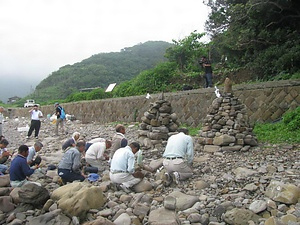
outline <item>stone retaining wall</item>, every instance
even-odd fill
[[[251,124],[257,121],[262,122],[268,122],[277,120],[289,109],[294,109],[300,105],[300,80],[277,81],[252,84],[245,84],[232,86],[235,97],[237,97],[246,105]],[[118,121],[119,122],[141,122],[141,118],[145,112],[149,107],[150,103],[156,101],[159,94],[153,94],[151,99],[146,99],[146,94],[143,96],[138,96],[110,99],[64,103],[62,105],[65,109],[67,114],[72,114],[78,119],[86,123],[94,122],[105,123]],[[178,117],[178,122],[193,126],[198,126],[206,116],[208,107],[216,97],[213,87],[209,89],[200,89],[170,93],[164,93],[166,99],[171,103],[173,110]],[[24,116],[28,116],[28,109],[22,108],[9,109],[9,114],[10,118]],[[41,106],[41,110],[45,116],[48,114],[53,114],[55,110],[53,105],[49,106]],[[222,86],[219,91],[222,93]]]

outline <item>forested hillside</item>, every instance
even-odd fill
[[[77,92],[83,88],[89,88],[100,87],[105,89],[110,83],[120,83],[129,80],[137,75],[142,71],[152,68],[159,63],[165,61],[164,55],[167,48],[173,44],[161,41],[150,41],[145,43],[122,49],[120,52],[102,53],[91,56],[91,57],[73,65],[66,65],[62,67],[57,71],[54,72],[45,79],[37,86],[35,91],[31,97],[35,99],[39,102],[43,102],[47,100],[63,99],[72,93]]]

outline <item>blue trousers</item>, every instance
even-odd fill
[[[212,80],[212,74],[210,73],[206,73],[208,74],[205,74],[206,88],[211,87],[213,87]]]
[[[79,173],[76,173],[70,170],[66,169],[59,169],[58,167],[58,175],[62,178],[64,182],[72,182],[76,180],[82,181],[81,182],[85,180],[85,177]]]

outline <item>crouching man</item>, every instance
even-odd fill
[[[169,186],[173,181],[177,184],[193,176],[193,172],[191,167],[194,155],[193,146],[193,142],[192,137],[188,135],[189,131],[185,128],[179,128],[178,131],[179,133],[171,136],[168,140],[167,145],[165,151],[163,155],[164,160],[163,161],[163,165],[167,171],[164,180],[165,186]]]
[[[143,178],[143,174],[139,171],[135,171],[135,158],[134,154],[138,152],[140,148],[140,145],[136,142],[132,142],[130,145],[123,148],[120,148],[115,152],[111,161],[110,172],[110,178],[113,183],[120,184],[120,186],[126,193],[130,192],[130,188],[135,185],[139,183]]]
[[[31,166],[40,165],[40,164],[42,160],[40,156],[36,156],[35,158],[36,153],[40,151],[42,149],[43,145],[41,142],[37,141],[38,142],[35,142],[34,146],[30,147],[29,149],[29,153],[27,157],[27,162],[29,166]]]
[[[28,177],[34,173],[34,171],[38,168],[38,164],[33,167],[31,169],[27,163],[27,159],[26,159],[28,155],[29,149],[27,145],[21,145],[18,150],[18,155],[12,160],[11,165],[9,170],[10,178],[10,183],[12,187],[20,187],[29,182],[26,177]]]
[[[58,166],[58,174],[61,178],[64,184],[68,182],[72,182],[76,180],[82,181],[86,180],[84,175],[81,171],[81,156],[83,151],[84,153],[85,149],[85,143],[84,141],[80,141],[76,143],[76,147],[72,147],[67,150],[64,154]]]

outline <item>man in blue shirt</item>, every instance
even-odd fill
[[[172,183],[173,179],[178,185],[180,181],[182,181],[192,177],[193,173],[191,167],[194,155],[193,148],[193,142],[192,138],[188,134],[188,130],[185,128],[179,128],[178,131],[179,133],[171,136],[168,140],[166,148],[163,157],[164,159],[163,164],[167,172],[165,176],[164,182],[167,187]]]
[[[143,176],[143,174],[139,171],[135,171],[135,158],[134,154],[138,152],[140,148],[140,144],[136,142],[132,142],[130,145],[123,148],[120,148],[115,152],[111,161],[110,172],[110,178],[112,182],[117,184],[121,184],[120,187],[126,192],[130,192],[130,188],[138,183],[142,180]]]
[[[9,170],[10,178],[10,183],[12,187],[20,187],[29,182],[26,177],[28,177],[34,173],[34,171],[38,168],[38,164],[33,167],[31,169],[27,163],[27,159],[29,149],[27,145],[21,145],[18,150],[18,155],[12,160],[11,165]]]

